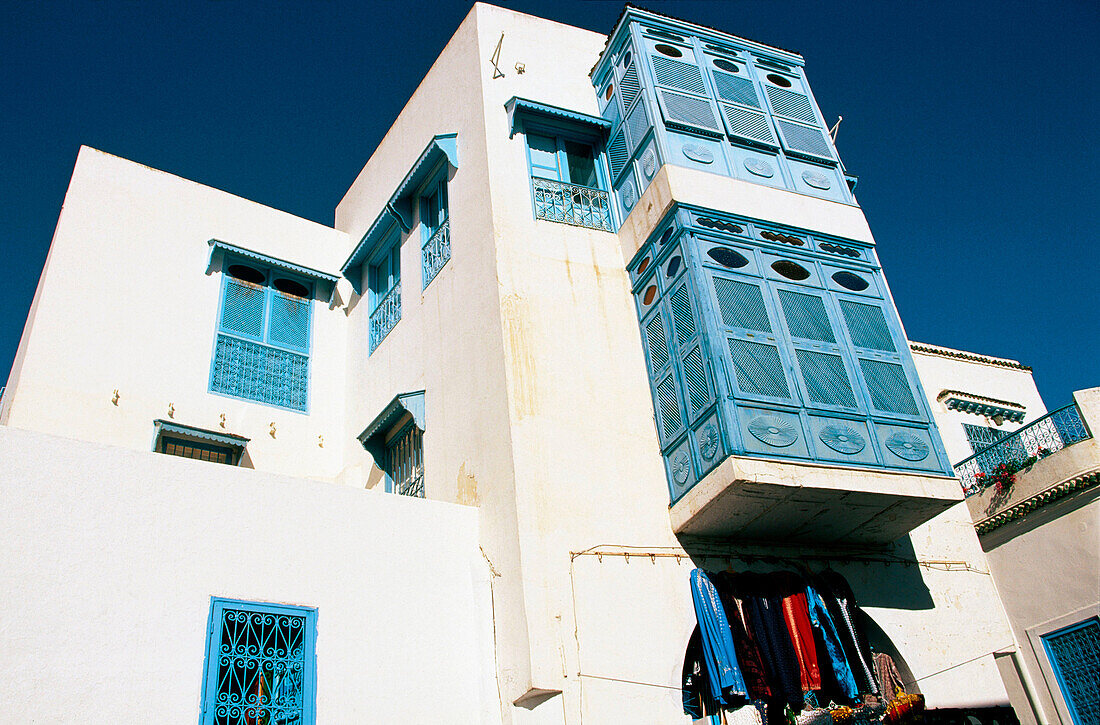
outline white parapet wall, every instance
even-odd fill
[[[500,719],[494,676],[489,572],[477,546],[477,513],[474,508],[355,490],[348,487],[67,439],[0,426],[0,550],[0,589],[6,612],[0,630],[0,722],[195,723],[199,718],[208,614],[212,596],[317,607],[317,723],[493,723]]]

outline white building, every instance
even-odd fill
[[[924,694],[929,709],[976,712],[1010,703],[995,654],[1014,652],[1014,639],[949,461],[958,459],[958,429],[939,437],[940,389],[977,390],[965,383],[920,387],[922,349],[912,356],[875,255],[874,241],[808,86],[799,55],[629,7],[609,37],[479,3],[473,7],[337,208],[332,229],[91,149],[82,147],[0,409],[5,606],[0,716],[25,722],[253,722],[252,696],[295,722],[686,723],[680,690],[685,648],[696,623],[687,576],[695,566],[710,570],[831,569],[844,575],[869,618],[867,635]],[[292,641],[270,657],[224,654],[243,642],[265,649],[272,635]],[[1028,417],[1043,403],[1024,390]]]

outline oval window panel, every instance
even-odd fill
[[[790,88],[792,84],[787,78],[777,74],[772,73],[765,76],[769,81],[778,86],[785,88]]]
[[[740,70],[738,66],[732,62],[724,59],[715,59],[713,62],[715,67],[732,73],[736,73]]]
[[[307,297],[309,293],[308,289],[300,283],[293,280],[278,278],[274,281],[273,285],[278,291],[297,297]]]
[[[605,100],[609,100],[612,98],[614,91],[614,85],[609,85],[605,93]]]
[[[637,274],[640,275],[644,273],[648,268],[651,261],[651,257],[646,256],[639,265],[637,270]]]
[[[266,281],[264,274],[258,270],[249,266],[237,264],[233,264],[228,267],[227,271],[229,275],[236,279],[255,284],[262,284]]]
[[[666,276],[670,278],[674,276],[679,270],[681,266],[682,259],[680,255],[675,255],[669,262],[666,267]]]
[[[773,263],[771,267],[774,271],[786,278],[796,281],[801,281],[806,279],[810,276],[810,272],[800,265],[792,261],[786,260],[780,260]]]
[[[628,50],[624,55],[621,62],[622,67],[625,68],[630,64],[631,54]]]
[[[743,267],[748,265],[749,261],[746,257],[734,250],[723,247],[715,247],[707,251],[707,255],[723,266],[734,269]]]
[[[653,49],[667,56],[675,58],[680,58],[683,54],[678,48],[665,44],[656,44]]]
[[[663,233],[659,241],[659,245],[664,245],[671,237],[673,233],[673,229],[674,228],[670,227]]]
[[[838,271],[832,275],[832,279],[839,285],[853,291],[861,291],[866,290],[869,286],[868,281],[861,277],[848,271]]]
[[[648,305],[652,304],[656,296],[657,292],[657,287],[654,285],[650,285],[644,292],[643,300],[643,304]]]

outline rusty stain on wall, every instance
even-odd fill
[[[466,470],[466,461],[460,465],[457,481],[457,489],[456,502],[460,504],[474,506],[479,505],[479,496],[477,480],[474,474]]]
[[[534,414],[538,407],[538,391],[537,374],[530,321],[531,317],[528,300],[518,295],[504,295],[501,300],[501,314],[505,340],[505,352],[509,368],[510,399],[517,419],[521,420]]]

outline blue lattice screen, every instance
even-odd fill
[[[1062,694],[1070,711],[1075,725],[1095,725],[1100,722],[1100,619],[1094,618],[1041,637]]]

